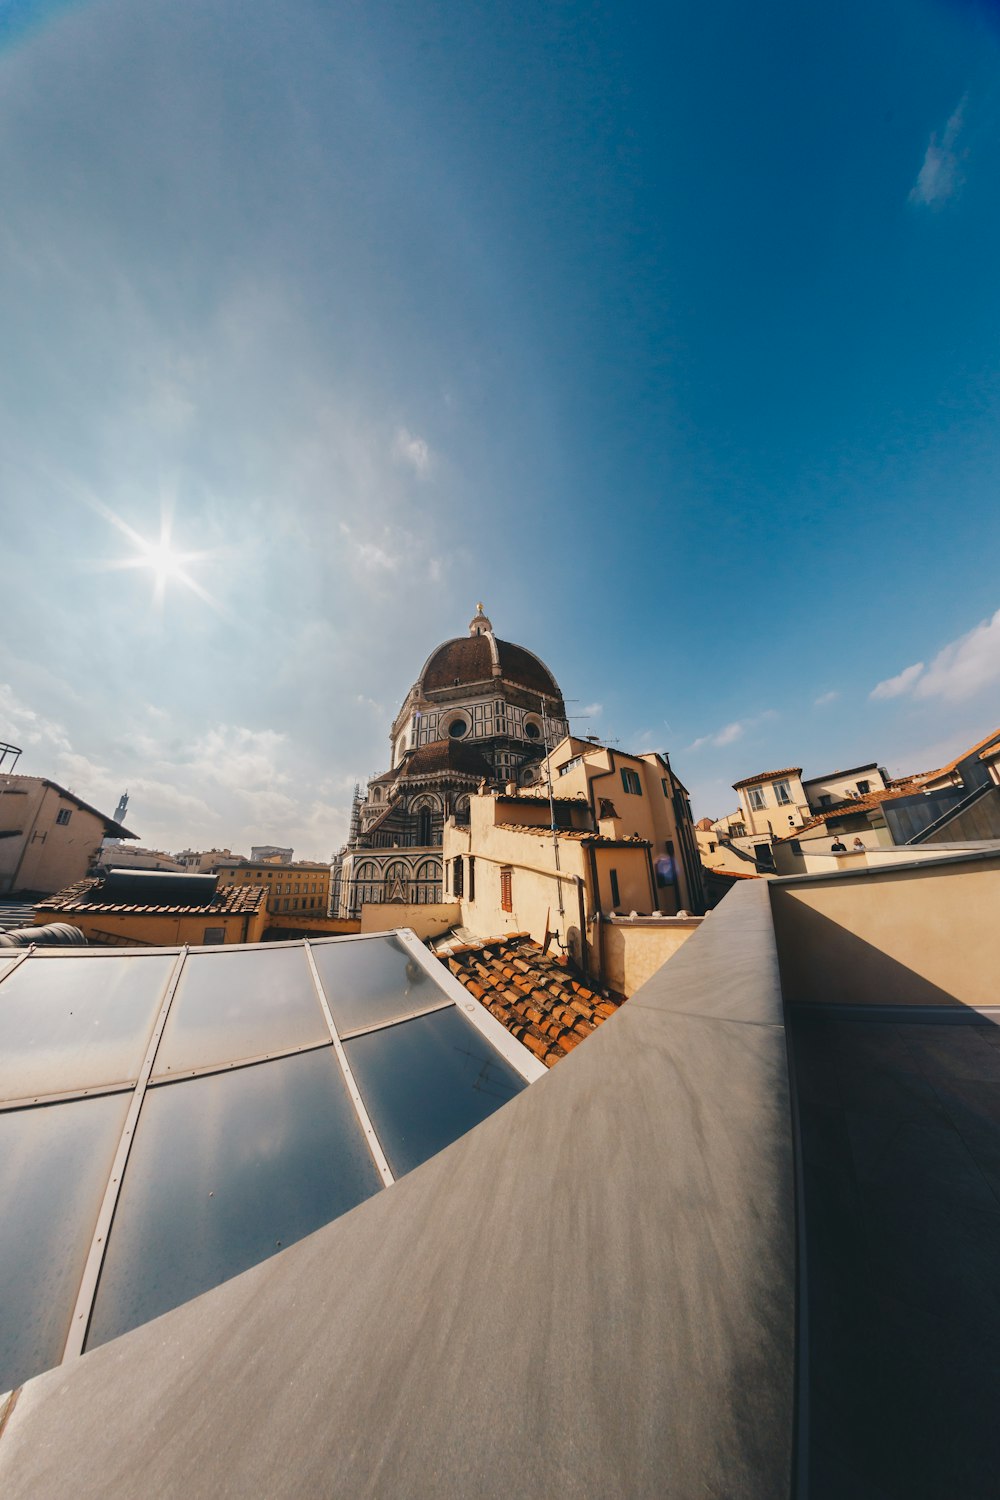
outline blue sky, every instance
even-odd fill
[[[729,810],[734,778],[793,763],[814,773],[875,759],[900,772],[938,764],[1000,722],[1000,276],[1000,23],[995,5],[918,0],[838,6],[546,3],[180,3],[21,4],[0,25],[0,499],[4,540],[0,736],[25,746],[22,769],[56,778],[108,809],[128,785],[131,827],[158,848],[289,841],[303,857],[327,856],[343,839],[352,783],[387,764],[389,722],[431,648],[464,628],[482,598],[499,634],[535,649],[556,672],[581,731],[671,753],[701,816]],[[193,587],[128,564],[160,536],[165,515]]]

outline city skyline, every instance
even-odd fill
[[[195,11],[103,3],[11,7],[0,34],[1,304],[7,353],[0,379],[0,461],[6,562],[0,736],[23,746],[20,770],[58,780],[107,812],[130,789],[129,825],[151,846],[292,844],[301,858],[326,857],[345,839],[352,787],[385,764],[389,724],[426,657],[484,602],[499,635],[534,650],[557,676],[576,732],[669,753],[700,817],[733,810],[732,781],[770,766],[801,763],[808,774],[876,759],[893,774],[940,765],[996,726],[1000,681],[1000,600],[995,475],[998,425],[998,25],[984,7],[938,3],[848,5],[832,28],[788,4],[753,18],[730,4],[703,16],[667,9],[429,4],[373,11],[264,3],[252,16],[218,0]]]

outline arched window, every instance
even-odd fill
[[[442,865],[439,859],[427,859],[418,866],[415,876],[413,898],[416,903],[428,904],[440,902],[442,893]]]
[[[428,846],[431,842],[431,809],[427,806],[422,806],[417,813],[417,831],[416,842],[419,847]]]

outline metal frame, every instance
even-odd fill
[[[156,1018],[122,1130],[79,1287],[62,1356],[62,1364],[82,1354],[91,1317],[107,1243],[142,1103],[156,1053],[188,954],[186,947],[181,950],[165,984]]]
[[[307,959],[318,999],[328,1025],[336,1056],[368,1147],[385,1186],[391,1186],[395,1179],[362,1098],[348,1060],[330,1008],[327,996],[307,938],[304,944]]]
[[[445,965],[430,953],[412,929],[394,929],[394,934],[410,954],[445,993],[451,996],[464,1016],[527,1082],[532,1083],[544,1077],[550,1071],[492,1015],[485,1007],[475,1000]]]
[[[457,1007],[490,1044],[529,1083],[545,1075],[546,1068],[482,1006],[475,1002],[446,966],[430,953],[411,929],[394,929],[376,933],[333,936],[314,940],[320,944],[395,939],[434,981],[442,996],[439,1002],[342,1034],[338,1031],[312,950],[314,942],[306,937],[273,944],[207,945],[146,948],[127,952],[113,948],[57,949],[32,946],[19,952],[0,978],[0,986],[30,956],[51,961],[73,958],[102,959],[171,956],[175,959],[164,982],[137,1080],[113,1081],[86,1088],[0,1101],[0,1113],[131,1091],[131,1097],[110,1169],[69,1323],[61,1360],[63,1364],[82,1354],[89,1329],[107,1245],[146,1091],[198,1077],[223,1073],[332,1046],[367,1146],[385,1187],[396,1181],[355,1079],[342,1042]],[[152,1077],[156,1054],[190,953],[222,955],[238,949],[302,948],[330,1039],[263,1054]]]

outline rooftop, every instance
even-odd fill
[[[104,881],[99,877],[88,877],[51,896],[46,897],[37,903],[36,910],[40,912],[57,912],[120,913],[130,911],[135,913],[174,915],[209,913],[228,914],[254,913],[262,906],[267,894],[263,887],[251,885],[219,887],[209,900],[191,903],[131,902],[103,899]]]
[[[465,946],[451,946],[444,960],[457,979],[514,1036],[548,1067],[567,1055],[624,1003],[624,997],[606,989],[593,990],[586,984],[566,958],[547,953],[524,932]]]
[[[782,769],[761,772],[742,779],[732,784],[735,790],[752,785],[783,778],[790,776],[801,776],[802,767],[791,767]]]
[[[651,847],[650,842],[636,835],[615,839],[584,830],[558,828],[557,832],[559,841],[568,840],[596,846],[617,847]],[[514,832],[546,838],[552,838],[552,830],[549,824],[527,824],[499,822],[494,826],[510,832]]]

